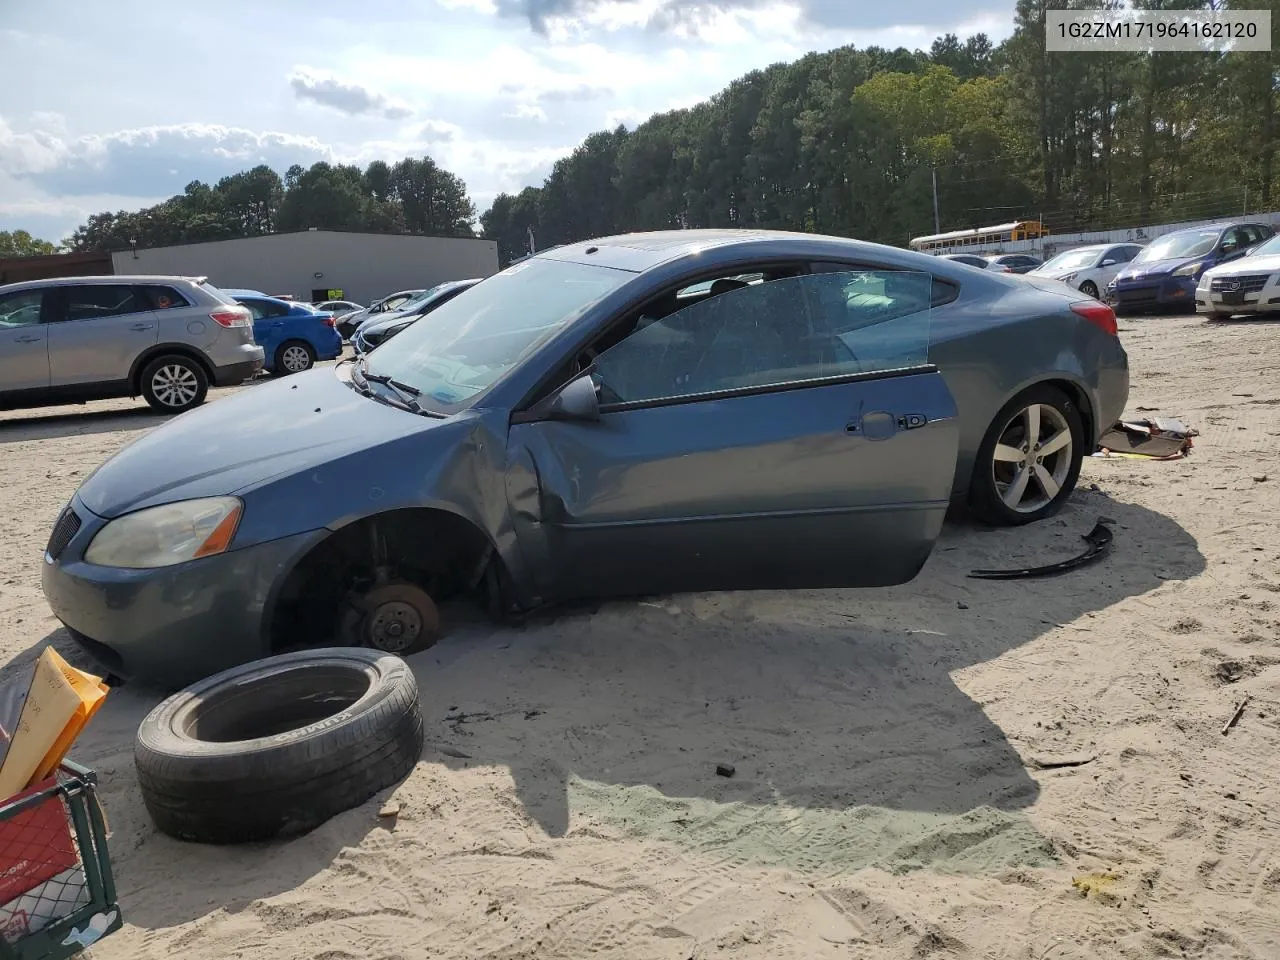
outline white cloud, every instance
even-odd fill
[[[652,116],[652,112],[631,108],[623,108],[608,111],[605,116],[604,125],[605,129],[612,130],[621,125],[633,130],[641,123]]]
[[[536,104],[522,102],[516,104],[512,110],[503,114],[504,118],[520,120],[530,120],[545,123],[548,118],[545,110]]]
[[[288,78],[297,99],[306,100],[340,111],[350,116],[377,116],[391,120],[404,119],[413,115],[413,109],[402,101],[359,84],[304,65],[298,65]]]

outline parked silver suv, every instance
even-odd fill
[[[0,410],[142,395],[153,408],[166,413],[179,413],[203,403],[210,385],[229,386],[244,382],[263,367],[264,351],[254,340],[251,314],[202,278],[147,276],[99,276],[51,279],[0,286]]]

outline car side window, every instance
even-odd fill
[[[34,325],[41,322],[41,308],[45,291],[40,289],[15,292],[0,296],[0,330]]]
[[[262,301],[247,298],[239,301],[240,305],[249,310],[253,320],[258,320],[262,319],[268,315],[266,309],[268,305]]]
[[[138,288],[141,292],[143,299],[148,302],[151,309],[162,310],[191,306],[190,302],[177,290],[167,285],[144,285]]]
[[[1250,244],[1243,227],[1235,227],[1225,232],[1221,247],[1222,251],[1226,253],[1234,252]]]
[[[639,327],[633,334],[596,356],[593,374],[603,405],[669,400],[725,391],[794,384],[798,382],[922,365],[928,358],[931,275],[902,271],[849,271],[798,276],[739,286],[702,300]]]
[[[959,286],[952,282],[938,277],[931,277],[931,305],[935,307],[949,303],[959,296]],[[890,272],[879,266],[862,265],[825,261],[812,262],[810,268],[813,273],[846,272]],[[986,268],[988,261],[976,257],[966,261],[982,269]]]
[[[62,288],[65,304],[64,317],[65,321],[83,321],[131,314],[150,309],[148,305],[141,302],[132,286],[123,284],[80,285],[74,284]]]
[[[1103,259],[1112,259],[1118,264],[1130,262],[1136,255],[1140,248],[1132,247],[1116,247],[1108,251],[1105,255]]]

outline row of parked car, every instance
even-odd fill
[[[337,317],[336,328],[342,340],[351,342],[357,353],[363,353],[402,332],[419,319],[479,282],[482,277],[444,282],[429,288],[398,291],[376,301],[369,306],[350,311]]]
[[[32,281],[0,287],[0,410],[140,396],[161,413],[180,413],[202,403],[210,387],[237,385],[263,371],[278,375],[296,374],[342,353],[342,342],[332,314],[308,304],[272,297],[255,290],[221,290],[202,277],[152,276],[95,276]]]
[[[1083,246],[1064,251],[1045,262],[1026,254],[991,255],[949,254],[945,258],[989,270],[1046,277],[1064,282],[1090,296],[1111,303],[1119,314],[1169,308],[1191,309],[1213,318],[1280,311],[1280,239],[1271,225],[1256,221],[1235,221],[1184,229],[1165,234],[1146,245],[1135,243],[1108,243]]]

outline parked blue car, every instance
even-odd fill
[[[263,347],[265,356],[264,370],[274,374],[284,375],[301,372],[311,368],[316,362],[338,358],[342,351],[342,339],[336,328],[332,314],[318,311],[308,304],[277,299],[252,290],[222,290],[252,312],[254,339]]]
[[[1195,311],[1195,291],[1201,275],[1211,267],[1245,256],[1250,250],[1271,237],[1275,231],[1263,222],[1232,222],[1185,229],[1160,236],[1144,248],[1114,279],[1105,290],[1105,299],[1114,305],[1118,313],[1164,308],[1183,307],[1189,312]]]

